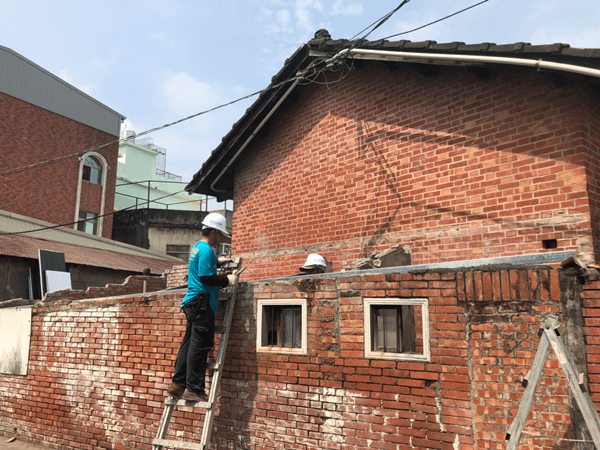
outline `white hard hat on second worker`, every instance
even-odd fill
[[[226,229],[226,218],[220,214],[216,213],[211,213],[206,216],[202,222],[205,228],[212,228],[218,230],[226,236],[230,236]]]
[[[308,269],[309,269],[315,266],[319,266],[326,267],[326,263],[324,258],[320,255],[315,253],[311,254],[309,254],[304,264],[301,268]]]

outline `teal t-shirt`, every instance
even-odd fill
[[[193,248],[190,254],[189,262],[188,281],[188,291],[181,303],[182,306],[189,301],[193,300],[201,292],[205,292],[209,293],[210,299],[210,307],[216,315],[218,304],[218,286],[209,286],[202,283],[200,277],[207,276],[216,275],[217,263],[217,258],[212,248],[205,241],[199,241]]]

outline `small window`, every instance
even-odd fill
[[[77,225],[77,229],[84,232],[89,234],[96,235],[97,231],[98,218],[96,214],[79,211],[79,221]]]
[[[166,251],[167,255],[173,256],[185,260],[189,257],[190,245],[175,245],[167,244]]]
[[[102,166],[99,160],[92,156],[87,156],[84,161],[83,166],[82,179],[97,184],[101,184],[102,176]]]
[[[429,360],[430,355],[429,340],[428,299],[364,299],[365,330],[365,357],[370,358],[419,360]]]
[[[267,352],[289,353],[306,354],[307,343],[306,316],[306,300],[287,300],[283,301],[275,300],[258,300],[258,322],[257,345],[258,351]]]

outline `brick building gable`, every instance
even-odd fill
[[[214,189],[234,199],[233,251],[243,257],[250,270],[248,276],[257,279],[294,274],[307,253],[318,252],[334,263],[334,272],[374,251],[399,245],[412,256],[412,264],[420,264],[575,249],[583,261],[598,262],[598,159],[597,112],[600,102],[596,79],[576,74],[534,70],[513,65],[427,64],[367,60],[346,61],[347,66],[326,73],[324,69],[294,87],[282,82],[295,69],[307,71],[307,60],[317,61],[316,51],[328,56],[351,44],[317,40],[298,50],[274,79],[273,90],[263,94],[242,120],[238,122],[188,186],[190,190]],[[471,53],[533,57],[590,65],[590,54],[560,45],[534,48],[528,45],[443,47],[434,43],[402,43],[367,43],[366,49],[433,51],[432,58],[456,50],[463,56]],[[260,119],[269,113],[273,114],[258,131]]]

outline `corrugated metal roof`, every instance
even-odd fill
[[[79,264],[95,267],[100,267],[141,273],[146,267],[150,268],[152,274],[161,275],[176,265],[186,264],[182,261],[178,262],[171,260],[141,256],[118,252],[41,239],[22,235],[6,235],[0,237],[0,255],[4,255],[34,259],[38,259],[38,250],[40,249],[64,253],[66,263]]]
[[[113,110],[14,51],[6,47],[0,46],[0,91],[11,96],[73,120],[110,134],[114,136],[119,136],[121,122],[125,117]]]

